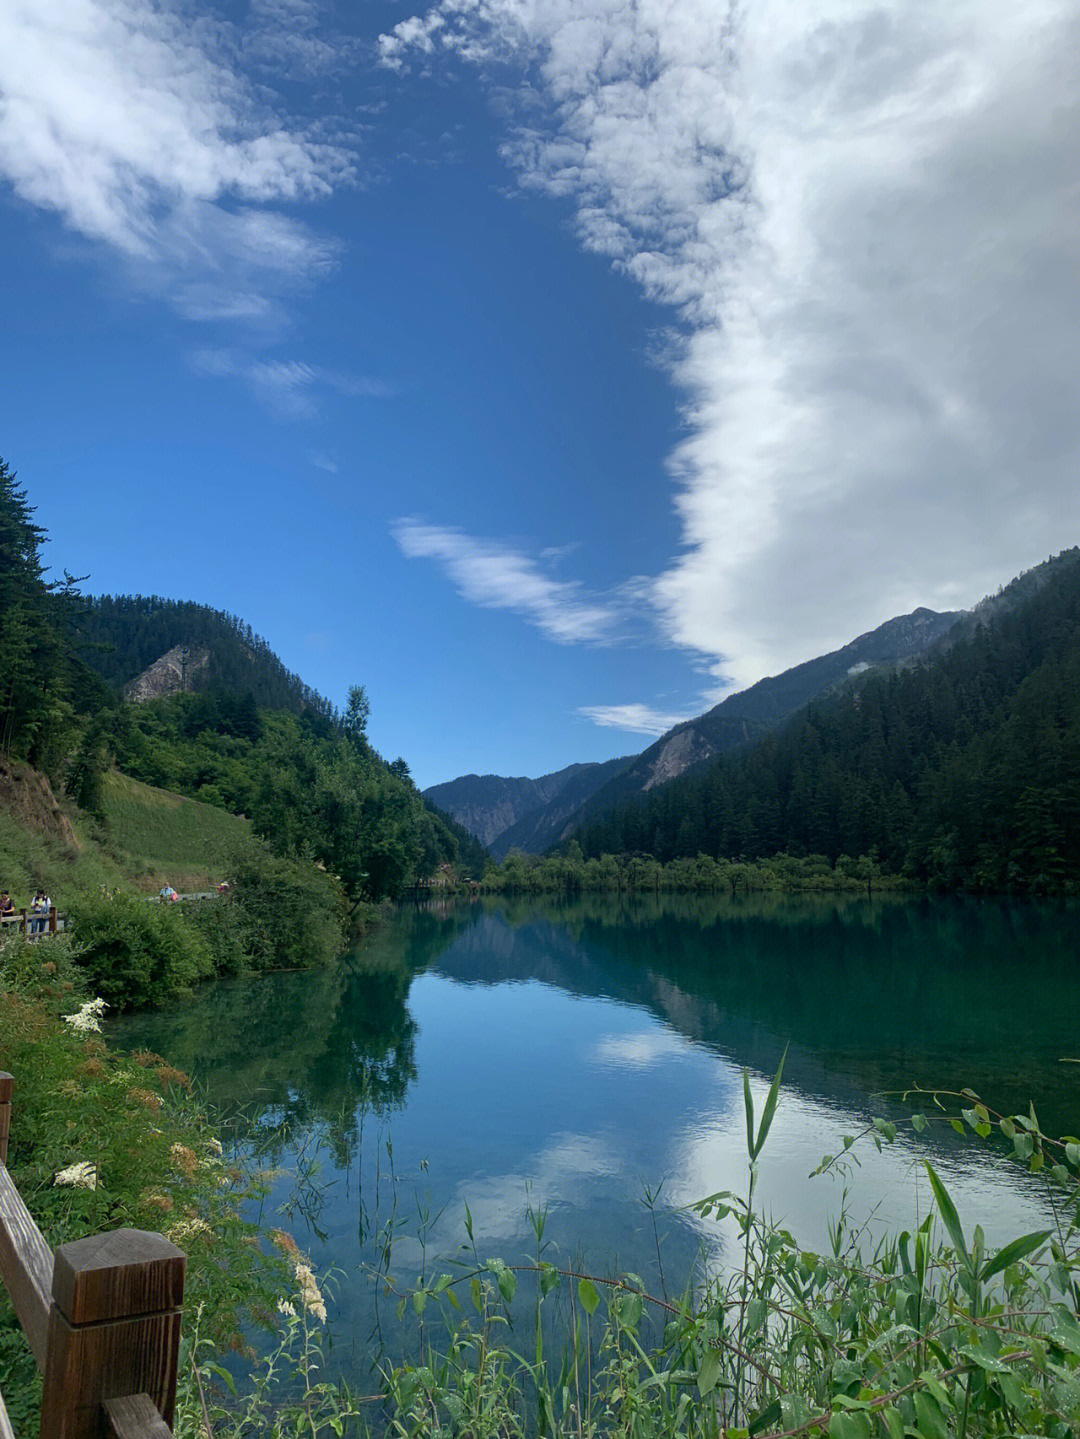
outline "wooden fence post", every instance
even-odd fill
[[[57,931],[57,909],[55,905],[50,906],[48,922],[48,932],[54,935]]]
[[[0,1165],[6,1165],[10,1130],[11,1106],[14,1082],[11,1074],[0,1070]]]
[[[130,1229],[122,1229],[62,1245],[55,1255],[40,1434],[42,1439],[98,1439],[105,1433],[103,1404],[118,1397],[146,1395],[169,1427],[174,1419],[185,1261],[183,1253],[161,1235]]]

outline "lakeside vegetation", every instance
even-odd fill
[[[902,875],[888,874],[874,858],[863,854],[857,858],[841,854],[834,863],[825,855],[812,854],[799,857],[781,853],[755,862],[721,859],[702,853],[661,862],[648,853],[613,854],[585,857],[580,844],[572,839],[561,852],[541,857],[514,851],[499,866],[489,865],[484,872],[482,890],[489,893],[526,894],[593,891],[654,892],[719,892],[723,893],[853,891],[865,893],[911,889],[913,883]]]
[[[268,1296],[287,1289],[288,1277],[280,1260],[250,1217],[250,1203],[266,1190],[263,1177],[224,1148],[203,1107],[192,1097],[191,1079],[157,1054],[120,1055],[106,1045],[86,1007],[93,993],[77,945],[67,936],[36,944],[9,933],[0,940],[0,1060],[16,1079],[9,1166],[23,1196],[52,1246],[122,1224],[166,1233],[188,1253],[187,1300],[190,1312],[202,1311],[204,1330],[222,1353],[248,1342],[242,1336],[253,1321],[269,1322]],[[35,1408],[41,1390],[28,1349],[0,1285],[0,1385],[18,1434],[36,1432]],[[83,1023],[64,1022],[83,1013]]]

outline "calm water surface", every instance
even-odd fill
[[[330,969],[209,985],[182,1008],[117,1020],[111,1034],[120,1045],[152,1048],[195,1077],[278,1169],[266,1215],[293,1232],[320,1269],[337,1267],[340,1287],[331,1318],[337,1366],[356,1369],[380,1319],[364,1274],[391,1232],[390,1271],[406,1282],[445,1264],[464,1240],[463,1215],[469,1204],[479,1254],[514,1261],[534,1251],[528,1208],[547,1207],[548,1259],[587,1262],[597,1273],[622,1268],[677,1287],[703,1252],[721,1264],[732,1236],[679,1210],[704,1194],[746,1183],[742,1071],[748,1068],[758,1108],[786,1045],[784,1092],[761,1167],[759,1199],[807,1245],[821,1246],[844,1182],[808,1173],[874,1116],[930,1110],[930,1101],[902,1104],[888,1094],[915,1085],[975,1089],[994,1107],[1012,1110],[1034,1099],[1043,1123],[1055,1132],[1078,1131],[1077,1066],[1060,1062],[1080,1053],[1077,908],[943,900],[595,895],[573,900],[474,901],[404,909],[369,942]],[[879,1156],[867,1142],[846,1181],[848,1210],[877,1224],[910,1228],[929,1204],[921,1157],[940,1168],[969,1226],[982,1221],[991,1244],[1036,1226],[1047,1212],[1043,1189],[995,1152],[937,1126],[929,1137],[903,1138]],[[643,1201],[648,1191],[660,1193],[652,1214]]]

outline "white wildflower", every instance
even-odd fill
[[[210,1154],[216,1157],[221,1157],[223,1154],[223,1147],[221,1142],[217,1137],[212,1137],[209,1141],[207,1146]]]
[[[109,1005],[100,997],[83,1003],[75,1014],[64,1016],[64,1022],[70,1025],[76,1032],[101,1032],[101,1026],[100,1019]]]
[[[299,1287],[300,1298],[305,1309],[322,1322],[326,1323],[327,1313],[323,1297],[309,1265],[298,1262],[295,1266],[295,1274]]]
[[[279,1299],[277,1303],[277,1311],[289,1318],[297,1318],[296,1311],[292,1303],[284,1299]]]
[[[98,1173],[96,1165],[88,1161],[80,1161],[58,1172],[54,1177],[53,1183],[58,1186],[79,1187],[93,1190],[97,1188]]]
[[[170,1238],[178,1242],[200,1235],[212,1235],[212,1230],[209,1224],[200,1217],[193,1216],[180,1220],[170,1227],[168,1233]]]

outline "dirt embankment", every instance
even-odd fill
[[[80,848],[69,820],[60,808],[47,778],[29,766],[0,758],[0,808],[9,811],[18,822],[47,836],[58,839],[76,851]]]

